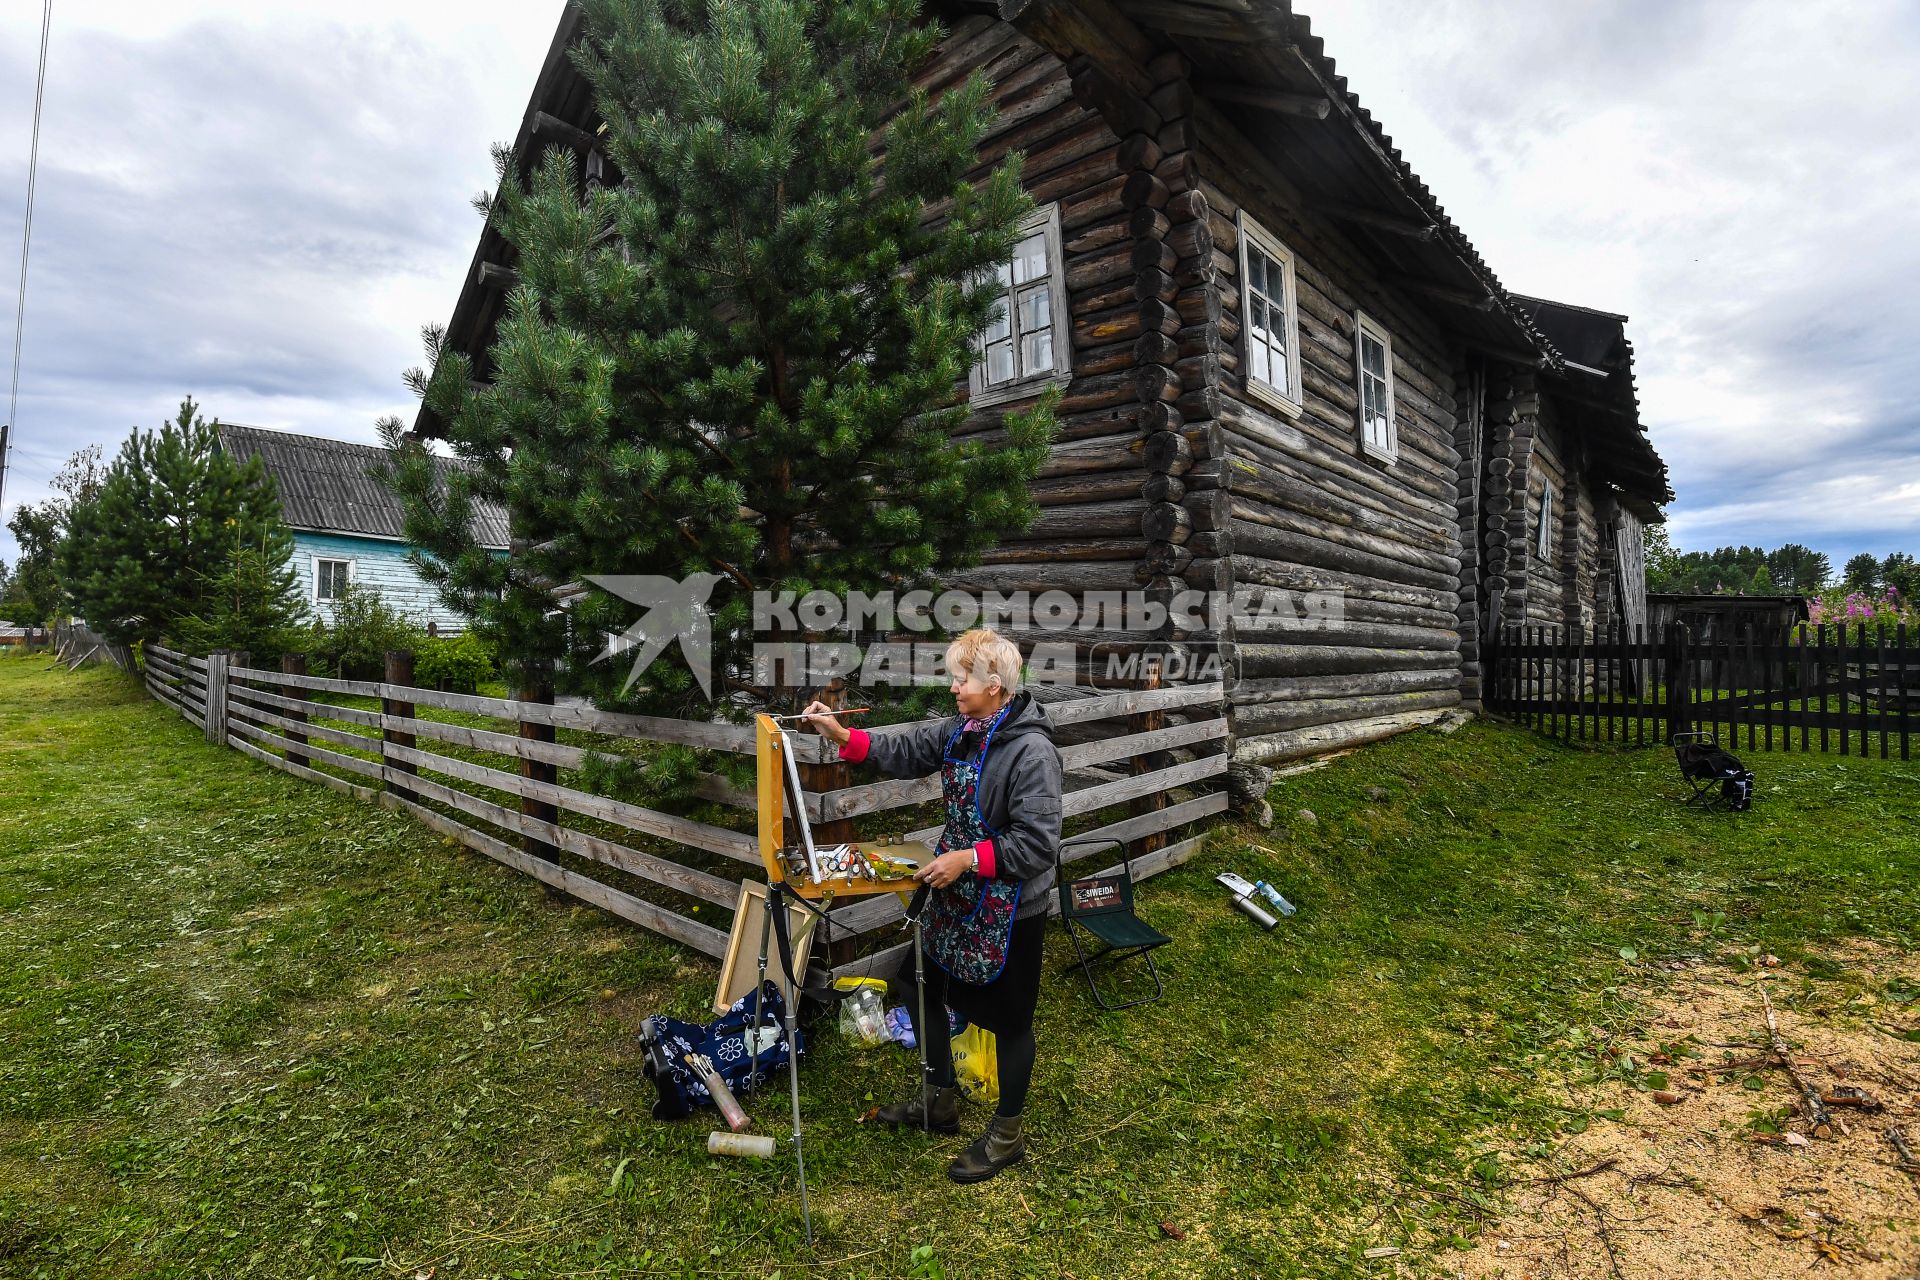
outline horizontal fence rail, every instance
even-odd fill
[[[711,956],[724,955],[742,880],[762,880],[755,828],[752,726],[629,715],[553,701],[547,692],[522,690],[505,699],[415,687],[410,655],[390,654],[382,681],[309,675],[298,656],[273,671],[252,666],[246,654],[195,657],[151,643],[144,646],[142,679],[150,692],[219,743],[296,777],[412,815],[436,831],[552,887]],[[1066,838],[1105,837],[1120,841],[1137,878],[1180,864],[1200,849],[1208,824],[1228,808],[1226,692],[1217,683],[1110,691],[1051,691],[1047,710],[1064,741]],[[886,814],[900,814],[899,833],[926,841],[938,836],[939,778],[853,783],[834,746],[812,735],[797,735],[805,806],[820,838],[838,841],[881,832]],[[584,785],[585,770],[615,762],[644,774],[650,753],[668,746],[716,753],[689,788],[696,803],[685,814],[602,795]],[[903,916],[897,897],[883,894],[836,905],[828,915],[832,958],[849,967],[874,963],[854,958],[866,940]],[[904,732],[910,725],[875,726],[875,737]],[[1106,849],[1066,851],[1086,859]]]
[[[1678,734],[1709,734],[1730,750],[1823,752],[1910,760],[1912,739],[1920,727],[1920,638],[1903,625],[1876,629],[1828,625],[1700,638],[1675,625],[1656,638],[1620,627],[1594,634],[1544,627],[1509,628],[1500,633],[1492,653],[1485,696],[1489,708],[1565,740],[1660,746],[1670,744]]]

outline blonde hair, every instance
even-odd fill
[[[1019,689],[1024,661],[1016,645],[992,629],[978,628],[963,633],[950,644],[946,652],[946,666],[950,675],[964,673],[973,674],[985,685],[996,680],[1009,698]]]

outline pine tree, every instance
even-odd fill
[[[1910,606],[1916,599],[1920,599],[1920,562],[1908,553],[1896,552],[1888,555],[1881,563],[1879,573],[1881,583],[1895,591],[1903,603]]]
[[[1881,568],[1880,561],[1870,553],[1861,552],[1848,559],[1843,569],[1843,586],[1849,591],[1872,594],[1880,589],[1881,582],[1880,578]]]
[[[271,573],[285,575],[292,556],[292,539],[282,525],[275,487],[257,458],[237,461],[219,449],[214,427],[203,419],[189,397],[172,423],[129,436],[94,493],[71,510],[61,556],[62,576],[75,610],[112,639],[124,642],[161,639],[184,620],[211,617],[216,583],[234,555],[243,548],[258,549]]]
[[[176,618],[171,624],[171,637],[188,653],[203,654],[221,649],[246,651],[258,666],[288,652],[303,651],[308,636],[301,628],[308,615],[295,570],[286,557],[276,559],[272,545],[238,547],[209,578],[197,613]]]
[[[513,667],[552,663],[601,702],[692,714],[707,703],[671,647],[624,700],[625,663],[589,665],[606,637],[633,622],[633,608],[595,589],[562,617],[547,590],[591,575],[647,574],[712,581],[715,701],[743,688],[770,697],[745,666],[753,591],[872,590],[932,580],[1037,517],[1028,488],[1052,437],[1052,396],[973,444],[951,439],[966,411],[957,394],[998,301],[992,273],[1011,256],[1018,221],[1029,208],[1017,154],[970,182],[992,113],[986,81],[977,75],[934,100],[910,83],[943,34],[905,0],[584,0],[588,37],[573,56],[592,87],[619,184],[585,188],[572,153],[550,150],[524,184],[509,151],[497,150],[500,192],[482,211],[516,251],[518,277],[492,347],[493,386],[475,390],[470,361],[427,332],[432,373],[409,376],[468,468],[448,476],[389,419],[391,482],[404,499],[421,569]],[[471,502],[481,496],[504,503],[521,546],[508,562],[485,552],[470,534]],[[885,176],[877,175],[868,147],[877,134],[886,142]]]

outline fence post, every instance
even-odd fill
[[[281,669],[284,674],[304,677],[307,673],[307,660],[304,654],[284,654],[281,661]],[[294,751],[290,745],[282,750],[285,760],[290,764],[309,766],[309,758],[303,753]],[[283,695],[289,699],[308,700],[312,690],[302,686],[288,686],[283,689]],[[282,730],[289,744],[307,745],[308,740],[306,733],[290,728]],[[285,719],[304,724],[308,718],[306,711],[290,708],[283,708],[281,713]]]
[[[1669,623],[1665,634],[1664,655],[1666,677],[1664,708],[1667,725],[1667,741],[1671,744],[1675,735],[1691,731],[1691,658],[1685,627],[1677,623]]]
[[[550,673],[543,667],[527,671],[523,676],[524,684],[512,692],[514,701],[550,706],[554,703],[554,691]],[[523,757],[518,761],[520,775],[527,780],[552,784],[558,781],[558,767],[552,763]],[[519,804],[521,815],[539,821],[558,824],[559,808],[550,802],[535,799],[522,795]],[[517,721],[518,737],[525,741],[551,743],[557,739],[554,725],[524,719]],[[557,847],[530,834],[522,834],[521,841],[523,852],[549,862],[556,861]],[[551,886],[547,886],[548,897],[560,896]]]
[[[225,651],[210,653],[207,658],[204,738],[210,744],[225,746],[227,737],[227,718],[229,656]]]
[[[1164,710],[1135,712],[1128,717],[1126,730],[1129,736],[1149,733],[1165,728],[1167,716]],[[1163,831],[1142,836],[1128,842],[1125,856],[1129,861],[1164,848],[1168,842],[1167,834]],[[1164,790],[1129,801],[1129,817],[1138,817],[1163,811],[1168,803]],[[1130,773],[1135,776],[1152,772],[1168,763],[1166,753],[1149,751],[1133,755],[1130,762]],[[1154,654],[1147,657],[1145,675],[1139,687],[1145,691],[1162,688],[1163,655]]]
[[[412,651],[390,650],[385,653],[385,685],[413,688],[415,660]],[[383,779],[388,793],[405,800],[417,802],[417,795],[403,784],[396,784],[391,774],[396,773],[411,775],[419,772],[414,764],[399,759],[382,749]],[[382,693],[383,716],[413,718],[415,711],[414,703],[390,697]],[[382,743],[413,749],[416,742],[415,735],[389,728],[383,724]]]

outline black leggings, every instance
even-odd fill
[[[1007,964],[996,982],[980,986],[953,980],[928,956],[925,960],[927,1017],[940,1031],[929,1039],[919,1021],[919,1003],[913,990],[914,962],[911,954],[904,960],[901,985],[917,1039],[928,1046],[927,1059],[934,1085],[944,1087],[955,1084],[950,1038],[945,1033],[943,1009],[949,1007],[994,1034],[1000,1091],[997,1114],[1010,1118],[1022,1115],[1037,1054],[1031,1022],[1038,995],[1042,944],[1047,917],[1041,914],[1016,922],[1011,937]]]

